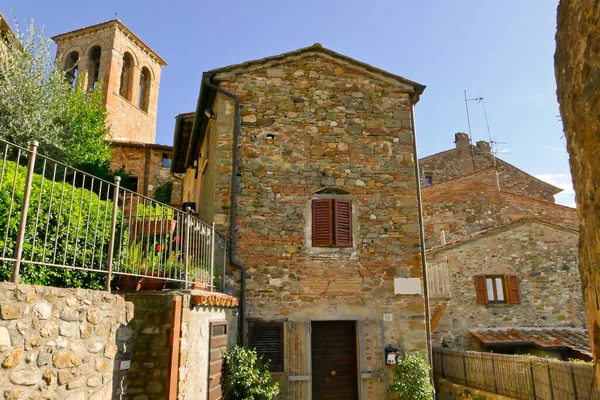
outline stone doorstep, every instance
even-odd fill
[[[228,307],[230,308],[238,306],[239,302],[237,298],[232,296],[227,295],[222,293],[202,291],[203,290],[191,290],[191,298],[194,304],[198,305],[207,306],[213,306]]]
[[[442,399],[447,398],[443,395],[448,394],[454,398],[478,400],[517,400],[513,398],[505,396],[466,386],[460,385],[445,379],[439,379],[437,382],[439,389],[438,393],[440,394]]]

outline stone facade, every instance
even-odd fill
[[[5,399],[23,399],[108,400],[112,398],[113,374],[117,349],[127,341],[119,334],[119,330],[133,317],[133,305],[127,302],[120,296],[98,291],[79,289],[63,289],[16,284],[1,282],[0,287],[0,383],[0,392]]]
[[[557,46],[555,57],[555,69],[558,89],[557,94],[569,152],[578,212],[581,217],[579,267],[581,273],[590,337],[593,345],[594,359],[600,359],[600,283],[598,266],[600,262],[600,191],[597,178],[600,174],[600,141],[597,136],[600,131],[600,122],[598,118],[600,114],[599,68],[600,64],[600,7],[598,3],[584,0],[561,0],[558,9],[558,31],[556,36]],[[596,364],[596,376],[600,380],[600,364]]]
[[[90,52],[96,46],[101,47],[99,77],[102,82],[112,139],[116,141],[129,141],[147,143],[155,143],[156,119],[161,68],[167,64],[163,60],[120,21],[113,20],[59,35],[52,38],[57,43],[57,58],[59,66],[65,70],[68,57],[75,51],[78,56],[78,74],[82,77],[85,87],[90,87],[93,78],[89,72],[90,66]],[[133,57],[133,67],[130,79],[130,95],[126,98],[120,94],[123,59],[126,53]],[[147,112],[141,107],[139,96],[141,90],[139,90],[142,68],[150,73]]]
[[[416,102],[415,91],[422,90],[420,86],[316,45],[280,56],[216,70],[213,79],[222,88],[237,95],[241,101],[241,129],[239,137],[239,172],[232,173],[232,145],[234,129],[235,103],[219,92],[208,106],[217,114],[206,122],[203,139],[197,143],[195,163],[189,166],[184,183],[184,201],[196,201],[201,218],[225,232],[229,230],[231,183],[232,175],[238,175],[236,255],[247,268],[246,297],[246,318],[255,320],[284,322],[285,371],[274,375],[282,384],[282,397],[298,398],[310,389],[309,381],[304,378],[292,380],[293,376],[310,376],[310,324],[320,320],[351,320],[357,323],[358,349],[347,349],[359,355],[359,388],[362,398],[380,399],[386,396],[385,376],[392,370],[383,365],[383,349],[387,343],[411,352],[427,350],[423,295],[394,294],[394,278],[422,278],[422,268],[418,259],[420,247],[411,105]],[[311,243],[311,200],[324,197],[351,200],[354,237],[350,248],[314,248]],[[229,287],[236,286],[240,273],[231,275]],[[383,321],[383,313],[390,314],[392,321]],[[204,110],[200,107],[195,114],[203,118]],[[183,156],[188,149],[174,149]]]
[[[523,217],[533,217],[546,221],[572,228],[578,228],[578,217],[575,209],[535,198],[525,196],[498,189],[496,178],[496,170],[491,166],[472,173],[424,186],[422,192],[424,223],[427,247],[441,245],[443,240],[447,242],[458,240],[473,233],[486,229],[499,226]]]
[[[469,333],[469,329],[508,327],[585,327],[581,283],[577,266],[577,251],[578,231],[534,219],[524,219],[500,227],[477,233],[466,239],[427,250],[429,264],[447,264],[450,278],[450,297],[446,299],[433,299],[432,307],[436,308],[443,303],[448,305],[433,332],[433,341],[439,344],[443,338],[450,347],[481,350],[479,342]],[[515,274],[519,280],[520,304],[499,303],[477,304],[474,275],[502,276]]]
[[[462,176],[494,165],[494,160],[489,142],[479,141],[475,145],[471,145],[467,134],[458,132],[455,136],[455,148],[419,159],[422,186],[426,184],[425,177],[428,173],[433,172],[432,183],[444,181]],[[561,189],[540,180],[496,157],[496,168],[498,175],[495,183],[501,190],[554,203],[554,195],[559,193]]]
[[[172,157],[172,147],[163,145],[126,142],[112,142],[112,148],[111,169],[118,169],[122,167],[133,177],[137,178],[137,192],[146,196],[154,198],[155,190],[162,185],[171,185],[171,204],[177,206],[181,204],[182,180],[175,177],[170,173],[170,165],[162,163],[165,157],[170,161]]]

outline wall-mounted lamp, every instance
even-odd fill
[[[216,116],[213,110],[209,108],[208,108],[204,110],[204,112],[205,116],[210,119],[215,118],[216,118]]]

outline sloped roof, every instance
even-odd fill
[[[57,42],[73,36],[77,36],[88,32],[106,27],[114,26],[120,29],[128,35],[132,40],[135,43],[141,48],[145,50],[153,56],[161,66],[167,66],[167,62],[163,59],[122,22],[118,19],[114,19],[108,21],[81,28],[54,36],[51,39]]]
[[[16,36],[13,30],[5,16],[0,12],[0,32],[5,35],[10,35],[14,37],[16,37]]]
[[[250,69],[257,66],[261,67],[266,64],[281,62],[289,58],[300,56],[310,53],[319,53],[336,59],[341,60],[376,74],[382,75],[413,87],[417,98],[424,91],[425,86],[416,82],[352,58],[324,47],[320,43],[316,43],[311,46],[306,47],[276,55],[248,61],[214,69],[208,72],[212,74],[220,74],[228,72],[234,72],[237,70],[243,70]]]
[[[520,327],[510,327],[506,328],[484,328],[470,331],[472,335],[479,339],[485,346],[510,344],[523,346],[530,345],[545,349],[554,349],[569,348],[582,353],[591,357],[592,356],[588,333],[586,329],[573,328],[563,327],[565,328],[543,327],[538,328]]]
[[[427,253],[434,253],[441,250],[446,250],[450,248],[461,246],[470,242],[481,239],[490,235],[498,234],[529,223],[535,223],[551,227],[555,229],[558,229],[575,234],[578,234],[578,230],[572,228],[557,224],[541,220],[537,218],[524,217],[511,222],[499,226],[486,229],[479,231],[468,236],[454,241],[449,242],[443,245],[432,247],[426,250]]]

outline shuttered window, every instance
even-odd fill
[[[475,287],[477,304],[499,303],[520,304],[520,294],[518,278],[516,275],[493,275],[488,276],[482,275],[475,275]]]
[[[250,348],[255,348],[257,353],[263,357],[263,361],[267,362],[269,359],[269,370],[275,372],[283,372],[283,359],[284,355],[283,342],[283,323],[276,322],[253,321],[249,323],[249,340]]]
[[[352,247],[352,206],[351,201],[346,200],[324,199],[312,200],[312,247]]]

